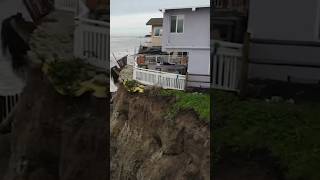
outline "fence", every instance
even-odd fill
[[[242,51],[242,46],[241,44],[231,43],[220,41],[214,41],[215,53],[214,51],[213,60],[212,70],[213,76],[213,80],[212,84],[213,88],[220,89],[224,90],[239,91],[240,71],[241,67]]]
[[[17,95],[7,96],[0,96],[0,122],[1,122],[7,118],[12,111],[14,107],[17,104],[19,97],[18,93]]]
[[[158,71],[146,69],[134,67],[133,72],[133,79],[138,81],[143,84],[148,85],[160,86],[161,87],[165,89],[185,90],[186,82],[186,76],[172,73],[169,73]]]
[[[91,20],[83,18],[79,18],[75,29],[74,46],[74,52],[75,56],[84,59],[89,63],[95,66],[103,68],[107,68],[107,60],[109,60],[109,23],[103,21]]]
[[[55,0],[55,8],[59,10],[63,10],[72,12],[76,12],[76,9],[78,4],[78,0]]]

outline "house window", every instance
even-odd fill
[[[171,16],[171,33],[183,33],[184,29],[184,16],[182,15],[174,15],[176,16]]]
[[[188,52],[178,52],[178,57],[183,57],[188,56]]]
[[[161,36],[162,36],[162,29],[159,27],[155,27],[154,30],[154,36],[158,37]]]

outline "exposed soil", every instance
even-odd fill
[[[1,152],[1,157],[10,157],[7,171],[2,179],[7,180],[19,179],[24,180],[30,179],[35,180],[78,180],[99,179],[104,180],[107,175],[106,164],[106,158],[107,154],[106,150],[107,144],[106,138],[107,132],[106,109],[107,105],[106,99],[102,99],[96,98],[90,94],[75,98],[60,95],[54,89],[38,67],[31,67],[28,76],[27,85],[15,110],[10,135],[0,135],[0,140],[7,142],[6,136],[11,136],[11,153],[4,156]],[[1,163],[7,159],[0,159]]]
[[[146,91],[144,94],[131,94],[126,91],[123,86],[120,86],[114,101],[115,105],[113,114],[111,120],[111,179],[117,180],[119,179],[144,180],[160,180],[164,179],[169,180],[210,180],[210,133],[208,124],[200,120],[194,111],[188,111],[180,112],[174,120],[165,119],[164,116],[170,106],[176,99],[172,97],[162,97]]]

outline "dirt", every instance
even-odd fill
[[[120,179],[135,180],[172,180],[210,180],[210,136],[209,125],[203,121],[199,120],[197,114],[193,111],[184,111],[179,113],[174,120],[169,120],[164,118],[166,112],[171,104],[175,101],[175,97],[161,97],[148,92],[141,94],[131,94],[126,91],[123,86],[120,86],[114,101],[114,111],[111,120],[111,179],[116,180]]]
[[[11,180],[15,179],[24,180],[30,179],[35,180],[71,180],[104,179],[107,175],[106,164],[107,148],[106,134],[107,136],[106,108],[107,106],[105,98],[96,98],[90,94],[75,98],[60,95],[54,89],[47,79],[42,73],[39,67],[31,67],[28,74],[27,84],[14,113],[13,120],[10,133],[6,135],[0,135],[0,141],[7,141],[6,136],[10,136],[10,141],[6,144],[11,144],[10,151],[5,151],[8,155],[9,161],[7,165],[7,169],[4,174],[3,180]],[[6,159],[0,159],[4,167]]]

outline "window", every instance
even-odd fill
[[[188,56],[188,52],[178,52],[178,57],[183,57]]]
[[[171,16],[171,33],[183,33],[184,29],[184,16],[182,15],[177,15],[175,16]]]
[[[157,36],[162,36],[162,29],[159,27],[155,27],[154,30],[154,36],[159,37]]]

